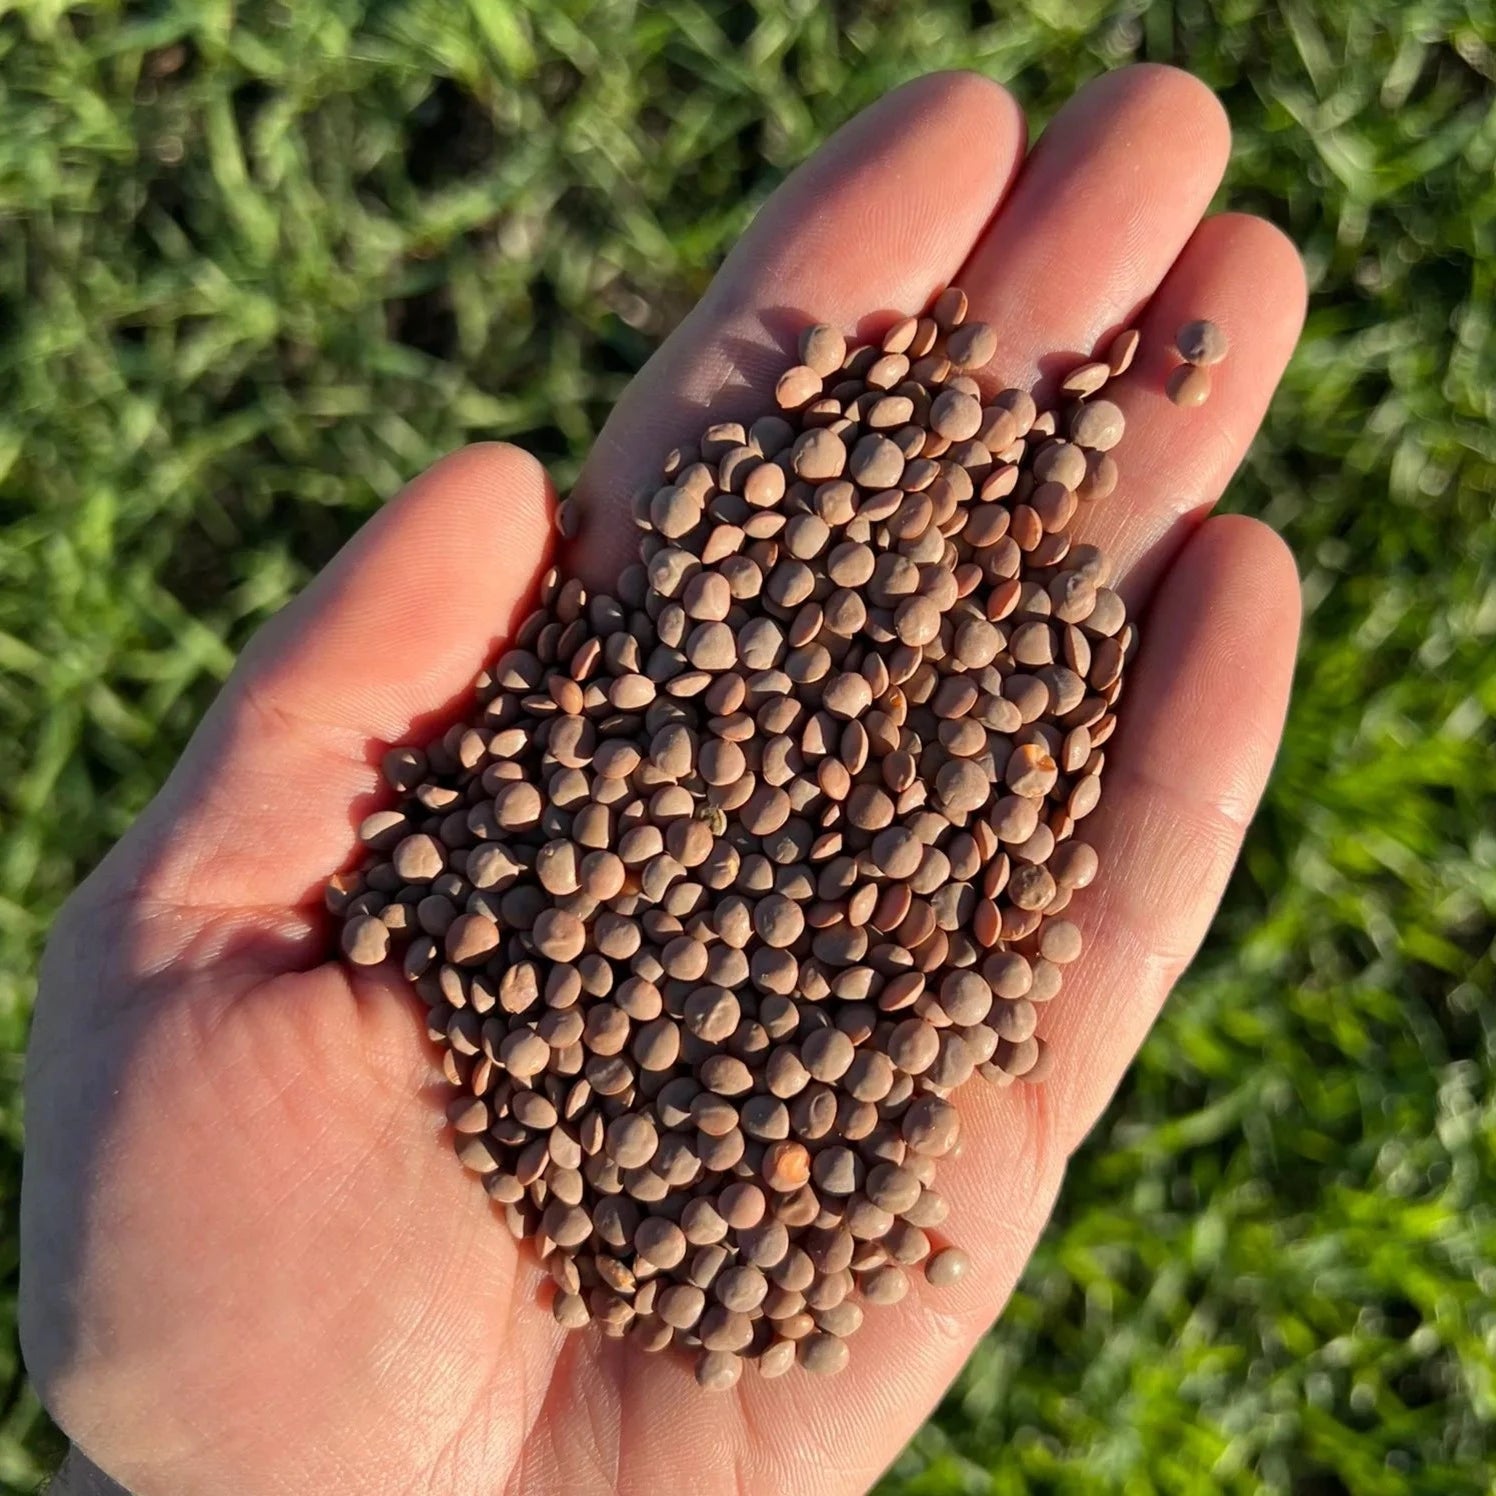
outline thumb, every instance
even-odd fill
[[[383,748],[426,733],[464,699],[481,667],[521,618],[550,549],[553,494],[543,467],[516,447],[482,443],[450,455],[412,482],[353,537],[305,591],[256,635],[159,796],[100,872],[106,881],[175,907],[215,911],[294,906],[320,899],[320,884],[352,850],[358,820],[372,806]]]

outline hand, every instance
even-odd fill
[[[26,1359],[49,1407],[88,1458],[141,1496],[181,1492],[851,1492],[867,1487],[919,1424],[1004,1304],[1050,1211],[1071,1152],[1095,1120],[1209,923],[1272,761],[1285,705],[1298,625],[1298,580],[1282,542],[1249,518],[1206,518],[1250,441],[1300,328],[1305,287],[1294,249],[1263,221],[1230,214],[1199,221],[1226,164],[1228,125],[1211,94],[1180,72],[1140,66],[1099,79],[1063,110],[1026,162],[1022,116],[1003,89],[970,75],[930,77],[897,92],[839,133],[765,208],[698,308],[633,384],[608,425],[577,490],[587,521],[583,572],[605,586],[626,558],[630,529],[615,518],[677,440],[763,405],[800,325],[918,306],[955,279],[1000,333],[999,376],[1027,385],[1055,350],[1079,356],[1136,319],[1143,347],[1117,398],[1129,417],[1118,492],[1091,511],[1087,535],[1113,555],[1130,609],[1148,616],[1094,834],[1105,871],[1072,908],[1088,951],[1046,1018],[1057,1064],[1045,1088],[964,1088],[965,1150],[941,1169],[953,1234],[975,1261],[961,1284],[870,1314],[841,1378],[743,1379],[730,1395],[699,1393],[684,1360],[558,1329],[543,1305],[542,1278],[445,1141],[418,1005],[395,973],[350,973],[327,954],[320,883],[349,856],[356,821],[373,806],[382,745],[415,739],[453,708],[519,615],[548,551],[550,494],[543,471],[516,449],[478,446],[444,460],[384,508],[304,595],[258,635],[159,798],[63,911],[46,955],[29,1068],[22,1311]],[[1205,407],[1175,410],[1161,394],[1174,329],[1196,315],[1221,323],[1233,347]]]

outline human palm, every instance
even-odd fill
[[[1197,82],[1165,68],[1133,68],[1101,78],[1069,104],[1025,161],[1022,117],[998,86],[966,74],[927,78],[893,94],[836,136],[765,208],[699,307],[629,389],[576,489],[587,520],[577,566],[604,587],[626,558],[628,496],[693,429],[760,409],[800,325],[918,307],[955,279],[1002,337],[994,369],[1006,384],[1054,375],[1046,353],[1086,354],[1118,326],[1138,322],[1143,350],[1115,396],[1129,417],[1118,491],[1088,515],[1085,537],[1106,547],[1145,633],[1093,834],[1105,871],[1072,908],[1088,952],[1044,1018],[1057,1063],[1044,1088],[963,1088],[964,1150],[941,1166],[953,1233],[975,1260],[962,1283],[870,1314],[841,1378],[743,1378],[727,1396],[699,1392],[684,1361],[557,1327],[544,1307],[543,1276],[451,1154],[419,1005],[396,975],[329,963],[319,882],[349,855],[383,745],[418,738],[455,706],[522,610],[547,555],[551,496],[541,469],[511,447],[475,446],[442,462],[393,501],[253,644],[161,795],[59,918],[45,961],[27,1082],[29,1147],[23,1217],[23,1332],[31,1374],[76,1446],[76,1487],[90,1490],[100,1468],[143,1496],[182,1492],[832,1492],[864,1489],[917,1426],[1001,1307],[1049,1214],[1069,1154],[1099,1113],[1210,919],[1273,757],[1287,692],[1299,612],[1292,560],[1268,529],[1244,518],[1205,519],[1255,430],[1303,317],[1303,274],[1288,242],[1260,220],[1230,214],[1201,221],[1229,147],[1221,109]],[[1175,411],[1161,395],[1173,329],[1195,315],[1220,322],[1234,347],[1204,408]]]

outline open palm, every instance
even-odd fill
[[[1093,836],[1105,873],[1073,907],[1088,953],[1044,1018],[1057,1063],[1045,1088],[964,1088],[965,1148],[940,1171],[953,1232],[976,1263],[961,1284],[871,1314],[839,1379],[745,1377],[726,1397],[700,1393],[684,1360],[558,1329],[544,1307],[543,1276],[450,1153],[419,1005],[397,976],[328,964],[319,883],[349,855],[383,745],[418,738],[453,708],[524,606],[547,555],[551,496],[541,469],[514,448],[474,447],[444,461],[397,497],[254,643],[158,800],[67,906],[47,952],[29,1068],[22,1313],[27,1360],[49,1406],[88,1460],[139,1493],[837,1492],[864,1489],[913,1431],[1003,1305],[1051,1209],[1068,1156],[1102,1108],[1211,917],[1271,762],[1281,725],[1298,623],[1297,578],[1284,546],[1253,520],[1206,517],[1251,439],[1302,321],[1303,277],[1293,248],[1263,221],[1232,214],[1201,220],[1229,150],[1223,112],[1202,85],[1168,68],[1134,68],[1104,77],[1073,100],[1026,159],[1022,116],[999,86],[966,74],[929,77],[895,93],[839,133],[765,208],[699,307],[632,386],[602,436],[577,491],[587,520],[578,567],[604,587],[627,559],[629,494],[703,424],[760,410],[802,324],[917,308],[955,279],[1002,338],[992,374],[1008,385],[1054,375],[1045,354],[1080,356],[1136,320],[1143,349],[1115,396],[1129,418],[1117,493],[1088,512],[1084,539],[1106,546],[1145,631]],[[1220,322],[1234,348],[1207,406],[1181,412],[1162,397],[1172,330],[1195,315]],[[80,1455],[80,1490],[97,1479]]]

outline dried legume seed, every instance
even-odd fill
[[[986,323],[974,322],[965,324],[952,332],[947,342],[947,355],[954,366],[963,370],[981,368],[989,363],[997,351],[997,337],[995,331]]]
[[[1118,332],[1107,347],[1106,360],[1112,377],[1118,377],[1130,367],[1140,342],[1140,334],[1138,330],[1128,328]]]
[[[1212,380],[1208,368],[1202,365],[1184,363],[1172,370],[1166,382],[1166,391],[1169,398],[1175,405],[1186,408],[1198,407],[1207,400],[1211,392]]]
[[[801,1367],[815,1375],[833,1375],[843,1370],[849,1361],[849,1350],[845,1341],[827,1333],[814,1333],[799,1341],[798,1358]]]
[[[948,1247],[932,1255],[926,1262],[925,1273],[928,1282],[937,1287],[949,1286],[965,1276],[970,1267],[970,1258],[960,1248]]]
[[[699,1385],[708,1391],[721,1391],[728,1390],[737,1383],[741,1375],[743,1362],[741,1356],[726,1350],[709,1350],[703,1352],[698,1361],[695,1374]]]
[[[376,915],[360,914],[349,920],[342,932],[342,948],[346,957],[356,965],[377,965],[387,957],[390,947],[390,930]]]
[[[1094,393],[1102,387],[1112,375],[1109,364],[1104,361],[1095,361],[1083,364],[1071,371],[1061,382],[1061,388],[1064,393],[1083,397]]]
[[[1226,336],[1219,326],[1209,320],[1196,320],[1183,325],[1176,334],[1175,344],[1180,355],[1191,365],[1206,366],[1218,363],[1225,358],[1228,348]]]
[[[1125,429],[1125,419],[1119,407],[1109,400],[1090,400],[1075,409],[1070,417],[1069,434],[1072,441],[1083,447],[1104,452],[1116,446],[1121,439]]]

